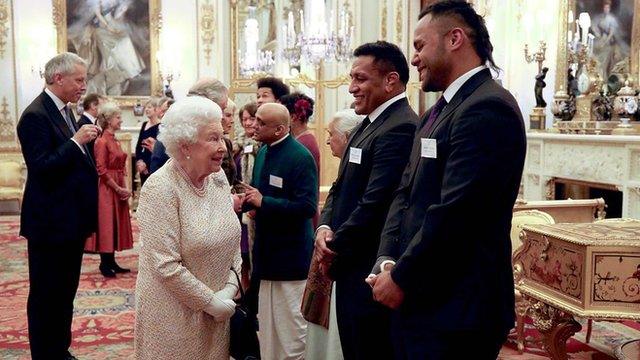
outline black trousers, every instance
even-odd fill
[[[434,331],[419,327],[413,318],[413,324],[408,326],[402,315],[395,313],[392,317],[392,328],[395,356],[395,360],[411,360],[415,359],[426,360],[454,360],[463,359],[486,360],[495,360],[502,346],[506,340],[509,330],[484,329],[478,330]]]
[[[366,268],[361,271],[353,271],[346,274],[340,274],[336,283],[336,306],[337,320],[342,350],[345,360],[358,359],[391,359],[393,355],[393,348],[390,330],[390,322],[391,310],[373,300],[372,290],[364,280],[369,272]]]
[[[30,346],[32,359],[64,359],[71,344],[71,328],[73,313],[73,303],[79,282],[84,244],[84,240],[77,240],[69,245],[56,245],[28,242],[29,282],[30,280],[27,308],[28,325]]]

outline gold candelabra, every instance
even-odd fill
[[[532,109],[532,113],[530,115],[530,129],[535,130],[544,130],[546,121],[545,106],[540,105],[541,93],[541,89],[538,95],[538,76],[540,76],[543,81],[547,68],[543,74],[543,63],[546,58],[546,43],[540,40],[538,49],[534,53],[530,54],[529,51],[528,44],[525,43],[524,50],[525,59],[527,63],[536,62],[538,66],[538,70],[536,78],[536,102],[538,105]],[[543,86],[544,88],[544,83],[542,81]]]
[[[546,44],[544,41],[540,41],[539,46],[537,51],[531,54],[529,52],[528,44],[525,43],[524,47],[524,51],[525,59],[528,63],[535,61],[538,65],[538,73],[539,75],[542,71],[543,66],[542,65],[546,57]]]
[[[587,71],[591,72],[596,69],[597,64],[595,59],[590,55],[590,50],[585,46],[579,46],[577,50],[569,49],[567,53],[568,55],[568,64],[577,64],[579,68],[581,66],[585,66]]]

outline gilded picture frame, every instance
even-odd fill
[[[558,39],[556,72],[556,91],[568,91],[567,77],[569,66],[568,41],[569,21],[568,22],[569,11],[573,12],[574,18],[578,17],[580,11],[586,11],[590,13],[592,20],[592,27],[597,26],[597,13],[592,14],[591,12],[593,6],[603,6],[605,1],[601,0],[560,0],[560,6]],[[612,0],[612,11],[620,11],[619,7],[622,1],[629,4],[624,4],[627,8],[632,8],[633,14],[630,22],[631,28],[625,31],[630,31],[630,39],[628,39],[628,53],[629,73],[634,87],[639,86],[638,81],[640,78],[640,59],[639,55],[640,47],[640,0]],[[607,79],[602,79],[606,83]],[[570,29],[575,32],[574,28]]]
[[[231,31],[230,65],[231,83],[231,88],[244,92],[253,87],[258,79],[270,74],[262,73],[257,73],[250,75],[242,75],[240,68],[242,54],[245,48],[244,34],[245,34],[244,24],[250,13],[249,6],[253,7],[253,16],[258,21],[259,31],[258,48],[276,54],[279,50],[278,34],[284,21],[283,17],[290,13],[297,14],[304,8],[304,0],[286,0],[282,3],[283,8],[276,7],[276,0],[229,0],[230,8],[229,24]],[[297,33],[301,29],[300,16],[294,16],[294,26]]]
[[[230,0],[230,15],[231,43],[230,60],[231,70],[231,88],[241,92],[247,92],[252,88],[258,78],[265,76],[265,74],[255,74],[251,76],[242,76],[240,69],[241,53],[243,50],[243,38],[244,30],[241,26],[249,15],[249,4],[255,7],[255,14],[261,26],[268,24],[269,30],[264,32],[261,28],[260,35],[261,37],[258,46],[262,49],[267,49],[274,51],[277,44],[277,18],[274,0],[257,0],[253,1],[245,0]],[[269,39],[263,38],[266,34],[270,34]]]
[[[57,52],[71,51],[78,54],[88,62],[87,93],[94,92],[110,97],[123,107],[132,107],[138,102],[143,102],[151,96],[162,95],[162,80],[156,55],[159,48],[159,39],[161,28],[161,7],[160,0],[102,0],[98,1],[84,0],[53,0],[53,18],[57,33]]]

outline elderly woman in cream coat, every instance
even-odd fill
[[[167,112],[163,119],[164,124],[159,136],[172,159],[150,177],[141,192],[138,210],[141,243],[136,295],[135,353],[136,359],[229,359],[229,320],[235,309],[234,297],[238,289],[236,276],[231,269],[240,269],[240,224],[233,210],[230,188],[221,165],[226,150],[221,123],[222,111],[218,105],[204,97],[189,97],[175,103]]]

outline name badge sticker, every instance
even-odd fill
[[[283,178],[274,175],[270,175],[269,178],[269,185],[279,188],[282,188],[283,186]]]
[[[253,149],[253,144],[249,144],[249,145],[244,146],[244,148],[243,152],[246,154],[248,153],[252,153],[254,148]]]
[[[349,161],[350,163],[361,164],[362,154],[362,149],[353,147],[350,147],[349,157]]]
[[[429,158],[436,159],[437,157],[437,143],[436,139],[426,138],[421,138],[421,157],[425,158]]]

